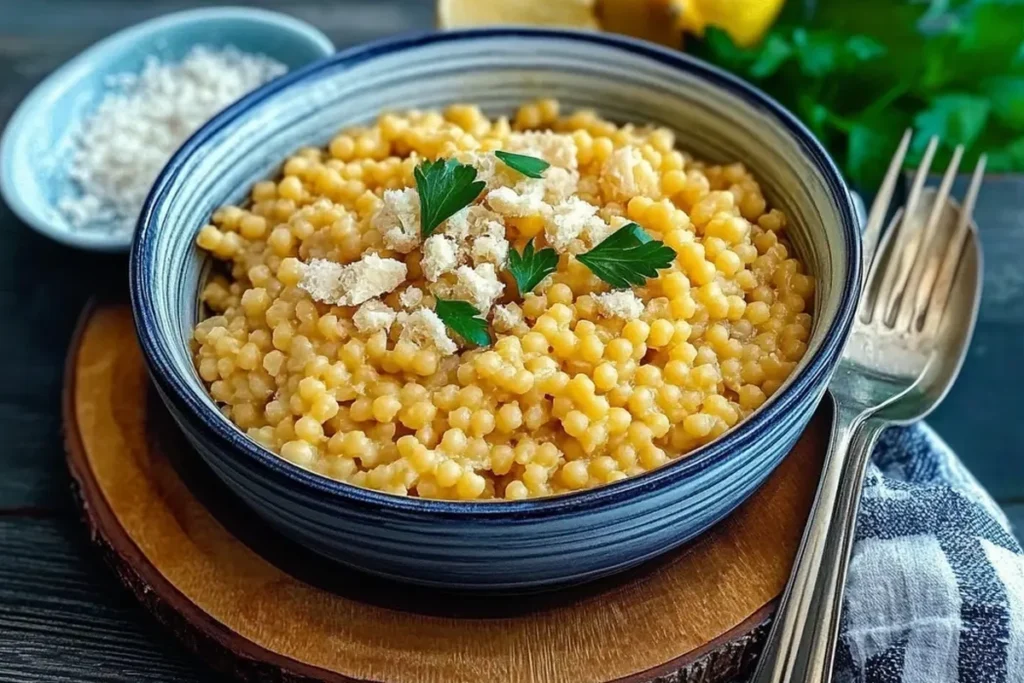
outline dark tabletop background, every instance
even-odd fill
[[[74,252],[30,231],[0,200],[0,681],[212,681],[221,679],[191,657],[141,609],[101,563],[71,500],[61,438],[60,395],[65,351],[78,314],[88,297],[124,288],[126,258]],[[1020,416],[1024,392],[1024,178],[992,178],[982,191],[977,215],[985,251],[985,291],[979,325],[964,371],[950,396],[930,420],[1019,525],[1024,526],[1024,472],[1017,448],[1024,438],[1024,421]],[[48,73],[88,45],[118,29],[169,11],[206,4],[177,0],[0,0],[0,128],[23,96]],[[284,10],[318,26],[341,48],[397,32],[427,29],[433,25],[433,0],[265,0],[248,4]]]

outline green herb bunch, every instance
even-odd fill
[[[907,161],[909,167],[916,166],[930,137],[937,134],[942,142],[936,163],[940,169],[958,143],[966,148],[964,164],[969,167],[982,152],[988,154],[988,170],[995,172],[1024,172],[1024,0],[819,0],[815,2],[789,0],[782,17],[757,47],[738,48],[724,31],[710,28],[701,42],[686,49],[755,83],[795,113],[826,146],[855,186],[870,190],[878,184],[904,130],[912,126],[916,132]]]

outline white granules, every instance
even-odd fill
[[[458,348],[454,341],[448,336],[445,324],[434,311],[426,308],[420,308],[404,317],[401,321],[403,326],[400,336],[400,340],[408,341],[420,347],[433,346],[444,356],[452,355],[457,352]]]
[[[110,89],[93,114],[67,138],[72,147],[69,173],[81,194],[62,196],[57,206],[72,228],[130,232],[153,182],[170,157],[189,136],[215,114],[251,90],[286,71],[283,64],[261,55],[246,54],[232,47],[218,49],[196,45],[180,63],[165,63],[155,56],[147,57],[142,73],[126,73],[109,76],[106,84]]]
[[[630,290],[624,290],[592,295],[600,315],[610,318],[616,317],[628,320],[639,318],[644,310],[644,303]]]
[[[371,299],[362,304],[353,316],[353,321],[358,331],[370,334],[383,330],[388,331],[395,320],[397,315],[394,310],[378,299]]]
[[[493,325],[498,332],[509,333],[516,327],[524,321],[524,315],[519,305],[513,302],[507,304],[496,306],[493,310]]]
[[[299,287],[307,292],[316,301],[343,306],[357,305],[392,291],[405,281],[407,273],[406,263],[394,259],[382,258],[370,252],[357,261],[344,265],[325,259],[312,259],[309,263],[304,265],[303,274]]]

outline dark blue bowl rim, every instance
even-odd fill
[[[137,334],[153,380],[180,411],[199,418],[188,426],[223,455],[249,458],[248,466],[299,495],[327,496],[326,501],[372,511],[378,510],[462,520],[536,519],[554,517],[618,504],[629,499],[680,482],[751,444],[780,416],[806,402],[818,400],[837,362],[850,329],[861,284],[861,251],[859,230],[852,196],[835,163],[809,130],[791,113],[765,93],[729,73],[686,54],[625,36],[564,29],[498,27],[415,34],[384,39],[345,50],[275,79],[233,104],[205,124],[175,153],[155,182],[141,212],[131,250],[129,270],[131,302]],[[717,440],[691,454],[652,471],[589,490],[520,501],[463,502],[400,497],[333,480],[294,465],[249,439],[238,428],[215,417],[171,359],[169,342],[155,333],[155,326],[146,323],[157,316],[150,269],[156,230],[155,211],[174,185],[185,161],[217,133],[272,95],[325,70],[354,65],[403,50],[458,41],[517,37],[565,40],[598,45],[642,56],[695,75],[741,98],[753,108],[768,113],[794,136],[806,156],[822,175],[840,211],[846,254],[846,279],[835,316],[825,334],[820,350],[772,401]]]

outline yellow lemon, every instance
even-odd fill
[[[605,30],[632,36],[669,46],[678,48],[682,46],[682,34],[684,27],[681,15],[683,0],[597,0],[595,11],[601,26]]]
[[[677,15],[685,32],[702,35],[707,25],[720,27],[729,33],[735,42],[744,46],[756,43],[772,24],[784,4],[784,0],[672,0],[679,10]]]
[[[600,28],[594,13],[595,0],[437,0],[437,20],[440,28],[459,28],[485,25],[508,24],[570,27],[596,29]]]
[[[701,36],[708,25],[722,27],[741,45],[749,45],[757,42],[775,19],[785,0],[438,0],[437,13],[439,28],[453,28],[500,24],[512,24],[600,29],[634,36],[673,47],[681,47],[684,33]]]

